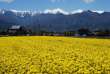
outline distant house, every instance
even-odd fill
[[[10,27],[7,32],[8,32],[9,35],[16,35],[14,36],[19,35],[29,35],[29,31],[24,27],[19,25],[14,25]]]

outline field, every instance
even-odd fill
[[[1,37],[0,40],[0,74],[110,74],[110,39],[105,39],[85,38],[81,38],[63,37],[51,37],[41,36],[43,37],[37,36],[32,36],[28,37]]]

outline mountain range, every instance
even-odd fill
[[[39,30],[59,32],[68,31],[74,31],[80,28],[89,28],[90,30],[101,29],[109,29],[110,31],[110,12],[99,11],[85,10],[87,11],[81,10],[79,10],[71,12],[70,13],[60,9],[48,10],[43,11],[45,12],[29,11],[23,11],[11,10],[1,9],[0,12],[0,31],[6,30],[13,25],[19,25],[24,26],[32,30],[33,31],[39,31]]]

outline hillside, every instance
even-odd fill
[[[99,29],[110,29],[110,12],[103,12],[101,13],[88,10],[86,11],[75,12],[69,13],[65,12],[62,10],[51,11],[47,10],[47,11],[41,13],[28,11],[23,11],[7,10],[4,9],[0,10],[0,29],[4,30],[5,29],[6,29],[12,25],[22,25],[28,28],[29,28],[34,31],[38,31],[39,27],[41,29],[39,30],[52,31],[58,32],[67,31],[76,30],[82,27],[88,28],[92,30]],[[6,25],[5,27],[3,26]]]

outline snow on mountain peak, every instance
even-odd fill
[[[80,9],[76,10],[75,10],[71,12],[71,14],[82,13],[84,11]]]
[[[69,13],[59,8],[55,9],[52,10],[48,9],[43,12],[46,14],[48,13],[53,14],[61,13],[67,15],[69,14]]]
[[[94,10],[91,12],[95,12],[101,14],[105,12],[103,11],[98,10],[94,11]]]
[[[59,8],[55,8],[57,9],[46,9],[46,10],[42,12],[43,11],[21,11],[10,9],[9,10],[5,9],[0,9],[0,14],[4,14],[5,12],[10,11],[14,13],[16,15],[21,15],[19,16],[24,17],[25,14],[29,14],[29,15],[33,16],[37,14],[42,14],[42,13],[46,14],[50,13],[48,14],[55,14],[60,13],[66,15],[74,14],[86,12],[91,11],[89,12],[94,12],[100,14],[104,13],[104,11],[94,10],[90,11],[92,10],[85,11],[80,9],[72,11],[73,12],[68,12],[63,10]]]

